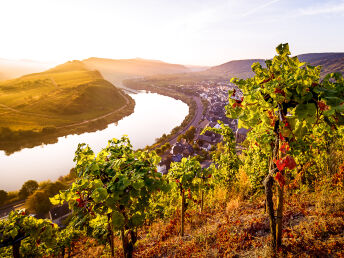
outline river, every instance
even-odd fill
[[[89,144],[93,151],[98,152],[107,145],[108,140],[114,138],[119,138],[123,135],[127,135],[135,149],[141,148],[154,143],[156,138],[168,133],[175,127],[180,125],[189,112],[189,108],[186,104],[179,100],[153,93],[140,92],[136,94],[128,94],[134,99],[136,104],[134,111],[131,115],[124,118],[116,123],[109,124],[106,129],[90,133],[85,133],[78,135],[70,135],[58,138],[58,143],[44,145],[23,149],[10,155],[6,155],[4,151],[0,151],[0,188],[7,191],[18,190],[24,182],[30,179],[38,181],[50,180],[53,181],[64,175],[68,174],[70,170],[74,165],[73,160],[75,151],[79,143],[85,143]]]

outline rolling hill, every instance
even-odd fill
[[[344,73],[344,53],[310,53],[308,54],[303,54],[298,56],[301,61],[303,62],[307,62],[315,66],[320,65],[322,66],[322,73],[325,74],[332,72],[339,72]]]
[[[103,79],[99,72],[89,70],[84,63],[77,61],[71,61],[43,72],[26,75],[19,78],[0,82],[0,127],[6,127],[12,130],[31,130],[38,131],[46,127],[54,127],[59,128],[71,124],[80,122],[100,116],[121,108],[127,104],[129,96],[126,96],[109,82]]]
[[[254,75],[253,74],[251,67],[254,62],[259,62],[262,64],[264,63],[264,59],[248,59],[246,60],[236,60],[232,61],[216,66],[210,68],[203,72],[203,74],[208,75],[222,77],[228,78],[235,77],[246,78]]]
[[[259,62],[264,65],[264,59],[248,59],[246,60],[236,60],[232,61],[216,66],[210,68],[202,72],[203,75],[214,76],[228,78],[234,77],[243,78],[247,78],[254,75],[253,74],[251,67],[254,62]],[[326,74],[332,72],[340,72],[344,73],[344,53],[311,53],[307,54],[303,54],[298,56],[300,61],[309,63],[315,66],[322,65],[322,74]]]
[[[192,71],[186,67],[182,65],[165,63],[165,62],[154,60],[149,60],[137,58],[135,59],[113,59],[95,58],[94,57],[81,61],[88,66],[87,67],[91,69],[95,69],[99,71],[105,79],[116,85],[120,87],[123,86],[122,83],[123,80],[154,75],[163,74],[171,74],[186,73]]]

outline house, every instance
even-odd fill
[[[200,135],[197,137],[197,141],[200,142],[204,143],[202,142],[212,143],[212,141],[211,137],[204,134],[205,135]],[[207,130],[206,134],[208,132]]]
[[[167,174],[168,170],[167,172],[167,166],[164,164],[160,164],[159,162],[159,165],[157,167],[157,172],[158,172],[164,175]]]
[[[182,153],[184,148],[183,147],[182,143],[178,142],[174,144],[171,149],[170,153],[173,155],[179,154]]]
[[[180,162],[181,161],[183,157],[182,154],[177,154],[173,156],[172,157],[172,161],[175,162]]]
[[[49,216],[53,223],[57,224],[59,227],[63,226],[63,221],[67,216],[71,214],[71,210],[69,209],[68,204],[66,201],[63,205],[58,205],[53,207],[49,212]]]
[[[184,147],[184,148],[182,153],[183,157],[187,157],[192,155],[194,152],[194,151],[193,147],[189,144],[188,143],[182,146]]]
[[[241,143],[246,139],[247,135],[247,134],[249,131],[248,129],[244,128],[238,128],[235,135],[236,141],[237,143]]]
[[[205,142],[199,147],[202,149],[208,151],[210,150],[212,146],[210,146],[212,145],[206,142]]]
[[[191,145],[187,143],[185,139],[181,139],[183,140],[180,142],[178,142],[172,146],[170,153],[173,155],[177,155],[180,154],[184,157],[186,157],[191,155],[195,152],[194,151]]]

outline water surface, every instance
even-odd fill
[[[0,151],[0,189],[8,191],[19,189],[25,181],[32,179],[38,181],[50,180],[54,181],[60,176],[68,174],[70,169],[74,166],[73,160],[75,151],[79,143],[85,143],[89,144],[93,151],[98,152],[107,145],[108,140],[114,138],[119,138],[123,135],[128,135],[134,148],[138,149],[154,143],[156,138],[158,138],[165,133],[167,134],[175,127],[181,124],[189,110],[187,105],[181,101],[154,93],[141,93],[135,94],[129,94],[136,102],[134,112],[129,116],[124,118],[117,123],[109,124],[106,129],[90,133],[85,133],[78,135],[70,135],[58,138],[58,142],[54,144],[50,144],[24,149],[7,156],[4,151]]]

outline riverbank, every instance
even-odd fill
[[[93,132],[104,129],[108,126],[108,124],[117,122],[123,118],[133,113],[135,105],[135,101],[128,95],[120,91],[120,93],[127,103],[120,108],[92,119],[88,119],[77,123],[56,127],[46,127],[39,131],[25,130],[12,131],[10,128],[1,128],[0,139],[0,149],[5,151],[6,155],[9,155],[24,148],[30,148],[44,144],[52,144],[57,142],[59,137],[74,134],[78,135],[87,132]]]
[[[180,125],[172,129],[172,130],[169,134],[165,134],[160,137],[156,141],[153,145],[149,146],[149,149],[154,149],[158,148],[167,143],[174,144],[177,140],[178,136],[184,134],[190,126],[196,126],[200,121],[202,117],[204,108],[203,105],[204,105],[199,97],[171,88],[159,87],[158,86],[141,84],[139,80],[127,80],[123,82],[126,87],[135,90],[143,90],[151,92],[170,97],[175,99],[180,100],[185,103],[189,106],[189,113]]]

